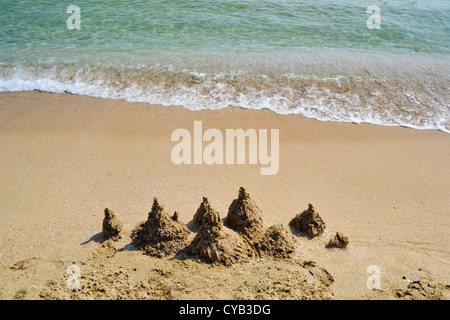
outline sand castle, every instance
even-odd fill
[[[178,221],[178,215],[176,212],[171,218],[161,205],[155,197],[151,211],[148,215],[148,219],[133,230],[131,236],[134,244],[138,247],[144,249],[145,252],[150,255],[159,257],[167,255],[175,254],[180,250],[184,248],[186,244],[187,238],[190,233],[189,229],[182,222]]]
[[[107,208],[105,208],[104,212],[105,216],[103,221],[102,228],[103,236],[108,239],[116,240],[120,239],[122,235],[121,235],[123,228],[123,223],[117,215],[111,210]]]
[[[264,227],[262,217],[262,213],[260,209],[242,186],[239,190],[238,198],[234,200],[229,207],[228,214],[225,221],[225,225],[239,233],[250,240],[252,240],[262,232]]]
[[[238,198],[233,200],[229,208],[226,218],[222,221],[219,213],[211,205],[205,196],[193,217],[193,224],[197,229],[195,235],[191,238],[191,232],[185,224],[181,222],[177,210],[171,217],[155,197],[147,220],[136,227],[131,233],[131,237],[133,244],[147,254],[152,256],[161,257],[171,255],[186,254],[206,263],[229,266],[238,262],[246,262],[256,258],[271,257],[277,259],[285,259],[294,258],[299,246],[296,237],[286,225],[278,224],[266,228],[262,216],[262,211],[242,186],[239,190]],[[306,232],[308,236],[313,237],[323,232],[326,224],[310,204],[308,209],[297,215],[288,223],[294,230]],[[109,209],[105,209],[105,217],[103,225],[103,231],[106,238],[120,237],[123,225],[116,215]],[[348,243],[348,238],[338,233],[328,242],[327,247],[345,248]]]
[[[311,204],[309,204],[307,209],[301,213],[296,215],[289,223],[289,224],[295,231],[300,232],[305,232],[307,236],[311,237],[315,237],[322,233],[326,226],[325,222],[322,219]]]
[[[275,258],[289,258],[293,256],[295,252],[296,248],[296,239],[287,227],[281,224],[270,226],[265,232],[255,243],[255,247],[258,252],[261,256],[267,255],[271,256]]]
[[[202,215],[202,222],[194,239],[188,248],[190,253],[199,257],[204,262],[216,264],[222,264],[228,266],[237,262],[245,262],[254,256],[254,251],[247,241],[241,237],[234,231],[225,227],[218,212],[212,208],[205,197],[202,206],[204,212]]]

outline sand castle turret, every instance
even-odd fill
[[[210,209],[210,204],[207,198],[203,196],[203,200],[196,212],[193,218],[194,225],[198,228],[200,227],[203,221],[203,217],[206,212]]]
[[[119,217],[111,210],[109,208],[105,208],[104,212],[105,216],[103,220],[102,228],[103,236],[108,239],[117,240],[121,238],[121,234],[123,229],[123,223]]]
[[[303,213],[298,214],[290,221],[289,225],[293,228],[298,232],[305,232],[309,237],[313,237],[317,236],[323,232],[326,226],[325,222],[323,220],[310,203],[307,209],[302,212]]]
[[[175,254],[183,248],[185,247],[187,238],[190,232],[186,225],[179,221],[176,214],[172,217],[169,216],[162,205],[160,205],[157,198],[154,198],[153,205],[147,220],[132,231],[131,237],[135,245],[144,249],[147,254],[154,256],[159,256]]]
[[[248,243],[234,231],[229,229],[224,226],[219,214],[206,200],[205,202],[203,218],[198,231],[194,239],[187,249],[191,254],[196,255],[203,261],[208,263],[217,264],[230,265],[237,262],[243,262],[247,261],[254,255],[254,251]]]
[[[289,228],[282,224],[277,224],[268,228],[264,233],[255,243],[255,247],[260,255],[266,255],[271,256],[277,258],[291,258],[295,253],[297,248],[296,239],[289,229]]]
[[[247,239],[252,240],[262,232],[264,227],[262,216],[262,212],[255,202],[242,186],[239,190],[239,194],[237,199],[233,200],[229,208],[228,214],[225,221],[225,225],[246,237]]]

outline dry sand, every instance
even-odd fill
[[[361,124],[322,122],[295,115],[278,115],[266,110],[255,111],[234,108],[212,111],[191,111],[178,107],[166,107],[71,95],[34,92],[0,93],[0,293],[0,299],[113,299],[117,298],[180,299],[368,299],[449,298],[450,152],[450,135],[442,132]],[[261,209],[265,225],[288,224],[292,218],[312,204],[326,223],[325,232],[313,239],[296,234],[298,250],[291,259],[257,258],[245,263],[213,266],[185,256],[157,258],[145,255],[134,247],[129,236],[132,229],[146,219],[156,196],[168,213],[179,212],[179,220],[191,227],[193,217],[205,196],[223,219],[242,185]],[[194,120],[203,120],[203,128],[275,129],[280,129],[280,168],[277,175],[260,176],[260,165],[173,165],[170,155],[175,142],[170,140],[173,129],[186,128],[192,132]],[[123,237],[117,242],[105,241],[101,235],[105,207],[113,210],[124,223]],[[75,264],[81,269],[80,290],[68,290],[66,268]],[[379,266],[381,273],[381,290],[370,290],[367,286],[369,265]],[[351,241],[346,249],[329,249],[324,247],[336,232],[342,232]]]

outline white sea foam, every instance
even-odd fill
[[[55,68],[39,69],[14,67],[13,72],[0,68],[0,91],[5,92],[38,90],[48,92],[77,94],[103,98],[122,99],[131,102],[143,102],[168,106],[177,105],[191,110],[212,109],[219,109],[231,106],[252,109],[268,109],[280,114],[298,114],[323,121],[334,121],[360,123],[368,123],[389,126],[402,126],[418,129],[434,129],[450,133],[450,107],[445,97],[437,99],[433,92],[424,94],[400,87],[396,87],[398,83],[381,78],[376,79],[359,77],[355,80],[345,75],[335,75],[320,77],[316,75],[286,73],[276,76],[264,74],[250,76],[241,70],[236,71],[211,73],[186,69],[180,70],[172,66],[166,66],[163,73],[158,66],[147,67],[147,72],[156,70],[155,73],[145,74],[141,81],[113,77],[106,71],[91,70],[89,65],[75,71]],[[44,73],[48,77],[41,77]],[[394,97],[398,101],[391,101]]]

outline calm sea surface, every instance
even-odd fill
[[[66,2],[42,0],[0,0],[0,91],[39,90],[53,92],[62,92],[167,105],[181,105],[190,109],[216,109],[231,106],[255,109],[266,108],[282,114],[299,114],[322,120],[398,125],[421,129],[437,129],[450,133],[450,107],[449,98],[450,78],[450,1],[374,1],[337,1],[251,0],[181,1],[95,0]],[[71,4],[80,8],[79,21],[76,11],[66,11]],[[368,10],[373,4],[379,8],[379,20],[376,11]],[[78,22],[80,28],[69,29]],[[373,27],[379,22],[379,29]]]

